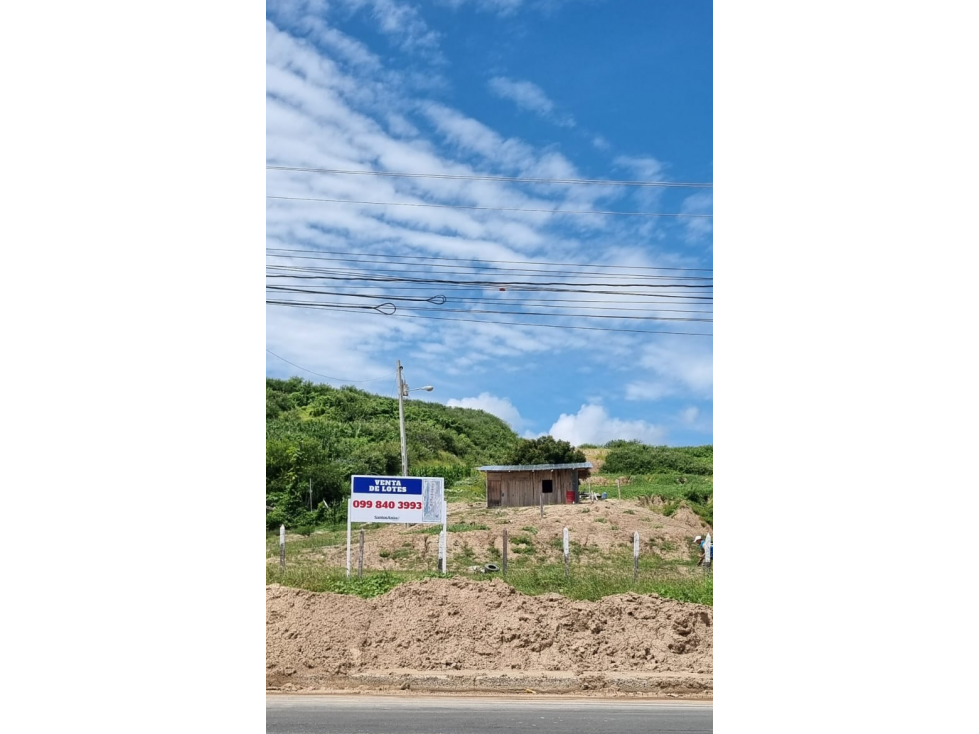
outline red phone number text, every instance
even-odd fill
[[[353,508],[358,509],[362,508],[371,509],[397,509],[418,510],[422,509],[422,501],[409,501],[379,500],[375,501],[371,500],[353,500]]]

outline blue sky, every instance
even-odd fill
[[[336,2],[271,2],[266,12],[266,195],[266,221],[268,299],[280,302],[266,306],[266,373],[272,377],[296,376],[336,386],[347,384],[394,398],[396,362],[401,361],[408,386],[434,385],[434,392],[412,392],[411,398],[486,410],[506,420],[522,436],[552,435],[577,445],[630,437],[654,444],[695,445],[713,442],[712,270],[713,266],[712,187],[592,185],[554,182],[601,180],[709,184],[713,179],[712,5],[708,2],[535,2],[531,0],[450,0],[416,3],[388,0],[344,0]],[[550,291],[431,283],[431,279],[551,283]],[[450,175],[455,179],[296,171],[281,168]],[[538,209],[584,212],[644,212],[644,216],[542,213]],[[362,275],[415,278],[417,283],[363,281]],[[397,306],[390,316],[368,309],[384,303]],[[399,299],[444,297],[444,304]],[[653,281],[667,290],[642,289]]]

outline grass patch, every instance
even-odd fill
[[[536,535],[538,534],[538,528],[537,528],[533,526],[525,526],[520,529],[523,531]]]
[[[423,578],[436,577],[442,575],[434,572],[392,572],[388,571],[364,572],[363,579],[358,579],[355,572],[347,579],[345,569],[329,569],[313,565],[295,565],[282,571],[276,566],[266,566],[266,584],[275,584],[317,592],[331,592],[369,598],[384,594],[404,582]]]
[[[287,536],[286,541],[286,558],[295,557],[302,553],[339,545],[345,545],[346,541],[345,528],[344,531],[316,531],[309,535],[301,537]],[[279,558],[279,531],[271,531],[267,533],[266,552],[266,558]]]
[[[667,503],[661,511],[668,516],[676,511],[682,504],[686,504],[690,509],[709,525],[713,525],[713,479],[709,476],[688,475],[676,473],[661,473],[657,474],[634,476],[630,478],[630,483],[621,486],[622,499],[635,499],[645,497],[659,497]]]
[[[655,554],[645,553],[640,557],[639,579],[633,583],[631,551],[610,555],[607,563],[601,566],[581,566],[573,562],[566,580],[563,561],[543,562],[539,559],[512,557],[506,577],[501,574],[479,575],[476,580],[501,578],[522,593],[530,595],[557,593],[570,599],[596,601],[606,596],[630,592],[642,594],[655,593],[662,597],[712,606],[712,574],[682,568],[695,562],[667,562]],[[348,594],[368,598],[383,594],[401,584],[409,581],[443,576],[436,571],[365,571],[362,579],[356,579],[356,570],[349,579],[344,568],[326,568],[318,563],[294,562],[283,571],[275,564],[266,564],[266,583],[305,589],[309,591]],[[461,573],[460,577],[472,578]]]
[[[515,535],[508,541],[510,553],[519,554],[534,554],[536,551],[532,537],[521,535]]]
[[[382,558],[386,558],[394,560],[400,560],[406,558],[414,557],[418,554],[411,548],[405,548],[403,547],[395,550],[383,550],[379,551],[379,556]]]
[[[458,533],[479,530],[490,530],[489,526],[476,523],[457,523],[447,525],[447,531],[451,533]],[[438,535],[442,529],[441,525],[432,525],[417,530],[407,531],[414,534],[421,534]]]
[[[656,573],[641,568],[638,580],[634,583],[631,571],[585,570],[573,565],[566,580],[563,563],[537,564],[530,567],[510,570],[505,577],[505,581],[522,593],[535,596],[548,593],[557,593],[570,599],[596,601],[606,596],[631,592],[642,594],[655,593],[667,598],[713,606],[712,575],[704,574],[680,575],[662,571]]]
[[[486,502],[485,477],[481,472],[475,472],[471,476],[465,477],[457,481],[450,486],[446,486],[445,491],[445,498],[447,502]]]

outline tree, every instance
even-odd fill
[[[506,464],[517,465],[545,464],[556,463],[572,463],[585,462],[586,458],[583,452],[573,447],[569,442],[555,439],[548,435],[535,439],[522,439],[516,448],[507,456]]]

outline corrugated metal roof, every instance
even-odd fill
[[[594,466],[589,462],[580,462],[576,463],[552,464],[524,465],[510,465],[488,466],[477,467],[479,471],[535,471],[563,469],[590,469]]]

